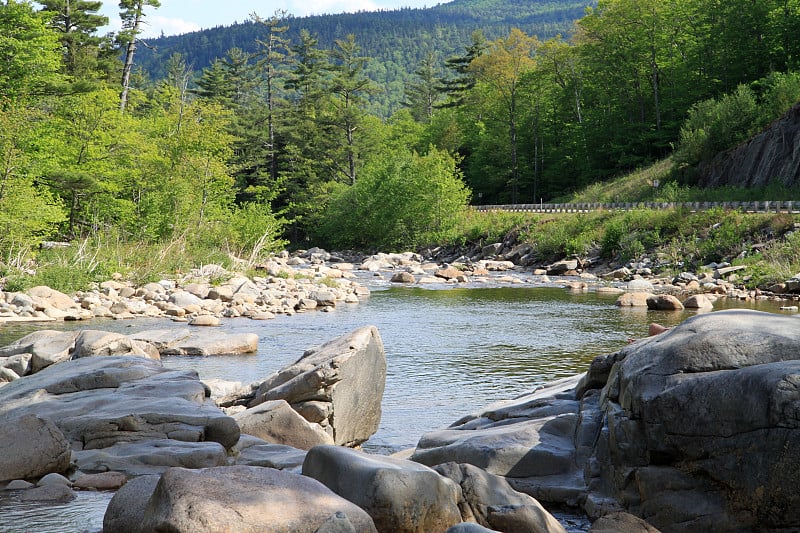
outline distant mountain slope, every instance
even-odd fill
[[[573,22],[583,16],[586,6],[596,4],[596,0],[457,0],[429,8],[300,17],[290,17],[287,35],[294,43],[302,28],[318,36],[320,48],[330,48],[335,40],[354,33],[364,55],[373,58],[368,67],[368,75],[385,90],[372,101],[376,112],[386,115],[394,111],[402,100],[405,80],[412,74],[429,51],[434,52],[442,62],[449,57],[463,53],[473,31],[480,28],[489,40],[505,36],[513,26],[544,39],[560,34],[565,35],[571,33]],[[255,51],[255,40],[263,35],[263,26],[248,22],[225,27],[218,27],[179,36],[162,37],[148,42],[154,49],[140,47],[135,62],[155,79],[163,77],[166,60],[174,53],[180,53],[195,71],[200,71],[235,47],[248,51]],[[273,13],[257,13],[263,18],[269,18]]]

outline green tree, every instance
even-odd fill
[[[473,61],[484,53],[488,46],[486,37],[481,30],[475,30],[471,35],[471,42],[462,56],[455,56],[447,59],[444,64],[452,73],[453,77],[442,81],[440,89],[449,97],[442,106],[447,107],[459,106],[463,104],[467,93],[476,85],[476,77],[470,67]]]
[[[7,257],[16,251],[24,251],[37,245],[41,240],[55,235],[65,217],[60,202],[46,191],[34,184],[33,156],[35,144],[41,141],[33,125],[43,118],[40,113],[36,112],[17,103],[10,103],[0,108],[0,253]]]
[[[121,41],[125,43],[125,57],[123,66],[122,83],[122,90],[120,96],[120,109],[124,112],[127,104],[135,53],[142,29],[142,25],[145,17],[144,8],[149,6],[156,8],[160,7],[160,0],[120,0],[119,5],[122,24],[122,30],[118,37]]]
[[[320,237],[335,247],[356,247],[398,250],[441,242],[457,224],[469,200],[469,192],[461,178],[456,159],[445,152],[432,148],[424,155],[401,149],[373,159],[366,165],[359,181],[351,187],[342,186],[335,191],[319,226]]]
[[[404,106],[408,107],[416,120],[428,122],[433,117],[434,111],[439,105],[443,98],[443,94],[441,90],[442,81],[437,71],[435,54],[429,51],[415,72],[416,79],[406,83]]]
[[[62,48],[64,69],[66,74],[81,79],[88,79],[97,77],[103,69],[104,63],[108,60],[106,51],[111,48],[107,38],[95,35],[99,28],[108,24],[108,17],[97,14],[103,3],[99,1],[75,0],[44,0],[40,2],[42,10],[51,16],[49,26],[58,32]]]
[[[329,127],[340,132],[344,142],[335,142],[334,146],[337,153],[331,159],[334,166],[334,179],[343,179],[353,185],[356,181],[360,157],[356,134],[363,120],[364,115],[363,106],[366,100],[366,96],[375,90],[373,83],[366,75],[365,67],[370,58],[360,55],[361,49],[355,40],[355,36],[351,34],[344,39],[336,40],[334,48],[331,53],[331,89],[335,96],[332,102],[332,113],[327,123]]]
[[[519,196],[519,151],[518,134],[520,111],[520,90],[524,74],[535,67],[534,55],[540,43],[536,37],[527,35],[519,29],[513,28],[506,39],[499,39],[491,43],[487,51],[472,61],[470,67],[479,82],[491,88],[491,94],[501,101],[500,114],[491,113],[493,119],[501,121],[507,125],[508,147],[510,162],[511,203],[517,203]]]
[[[42,95],[48,86],[54,84],[58,79],[57,73],[60,68],[60,60],[58,35],[47,27],[47,14],[35,12],[29,2],[21,2],[14,0],[9,0],[0,6],[0,95],[12,101],[27,95]]]
[[[288,40],[283,36],[289,27],[285,22],[287,15],[286,11],[278,10],[273,16],[266,20],[262,19],[255,14],[251,15],[253,21],[264,26],[266,33],[265,38],[256,40],[260,48],[257,67],[260,71],[264,86],[264,97],[267,115],[267,131],[266,140],[270,183],[278,182],[278,149],[276,143],[276,116],[278,95],[279,69],[288,62],[289,48]]]

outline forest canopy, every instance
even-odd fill
[[[669,155],[678,147],[676,175],[691,183],[691,167],[778,116],[800,96],[796,72],[800,49],[800,0],[602,0],[587,8],[569,2],[461,1],[426,9],[358,15],[360,33],[323,32],[324,25],[338,25],[336,16],[299,19],[280,12],[254,17],[247,25],[158,40],[206,50],[196,39],[214,39],[220,44],[246,26],[249,42],[230,46],[198,70],[185,54],[153,55],[139,37],[142,22],[158,9],[158,0],[125,0],[119,4],[124,27],[116,36],[97,34],[107,21],[98,14],[101,2],[50,0],[39,3],[10,0],[0,6],[0,168],[0,250],[5,258],[22,257],[44,240],[83,240],[201,250],[204,256],[255,257],[288,244],[398,249],[435,243],[451,234],[467,204],[531,203],[555,198]],[[428,40],[407,39],[386,58],[398,35],[417,23],[432,34]],[[456,48],[438,47],[454,27],[469,33]],[[561,31],[526,32],[525,26]],[[451,25],[431,25],[440,16]]]

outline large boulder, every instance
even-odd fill
[[[12,382],[0,388],[0,416],[19,416],[33,414],[53,422],[65,436],[73,451],[107,449],[119,443],[138,443],[168,440],[178,441],[205,449],[208,443],[217,443],[221,454],[238,442],[240,432],[235,420],[223,414],[206,395],[206,390],[194,372],[165,369],[158,361],[135,357],[88,357],[53,365],[37,373]],[[147,454],[139,453],[137,461],[147,463]],[[78,468],[82,464],[79,455]]]
[[[584,375],[495,406],[457,422],[452,428],[424,435],[413,458],[429,464],[442,464],[447,459],[472,464],[504,476],[513,488],[546,502],[581,506],[593,519],[624,509],[664,532],[783,531],[800,529],[800,494],[795,488],[800,475],[800,327],[799,317],[740,310],[700,314],[658,335],[631,343],[615,353],[597,357]],[[601,523],[598,528],[618,527]]]
[[[156,359],[160,359],[159,353],[152,345],[134,340],[127,336],[117,333],[93,330],[82,330],[77,337],[71,355],[72,359],[94,356],[115,356],[128,355]]]
[[[594,458],[599,469],[599,483],[626,508],[664,531],[725,531],[754,528],[771,529],[791,529],[800,527],[800,492],[795,490],[800,470],[800,318],[739,310],[699,315],[662,334],[632,344],[614,356],[615,362],[605,389],[607,422]]]
[[[0,414],[0,425],[3,429],[0,434],[0,482],[17,479],[37,478],[53,472],[62,473],[67,471],[70,465],[70,447],[69,443],[59,428],[51,421],[31,413],[20,416],[13,413]]]
[[[511,533],[567,533],[564,528],[540,503],[530,496],[514,490],[505,478],[488,473],[474,466],[467,464],[446,463],[433,469],[459,484],[461,488],[462,498],[459,504],[463,518],[489,528]]]
[[[106,510],[103,521],[103,531],[107,533],[141,533],[141,525],[144,519],[144,514],[148,503],[160,479],[160,475],[142,475],[129,481],[115,493]]]
[[[458,505],[460,494],[458,485],[429,468],[410,461],[391,457],[370,455],[352,449],[335,446],[319,446],[309,450],[303,465],[303,474],[320,481],[336,493],[357,505],[369,513],[379,531],[390,531],[396,533],[431,533],[444,532],[451,526],[462,521]]]
[[[309,422],[296,411],[284,400],[272,400],[233,415],[243,433],[257,437],[272,443],[286,445],[305,450],[321,444],[333,444],[333,438],[323,430],[319,424]]]
[[[377,533],[372,520],[362,509],[335,494],[315,479],[268,468],[241,466],[232,466],[197,470],[175,468],[167,470],[158,482],[145,510],[140,531],[164,531],[194,533],[222,531],[288,533],[314,533],[336,516],[349,523],[355,533]]]
[[[318,423],[329,432],[337,445],[354,446],[364,442],[378,430],[381,414],[381,403],[385,386],[386,370],[386,358],[382,340],[375,326],[368,326],[328,342],[317,348],[308,351],[295,363],[281,370],[260,384],[248,406],[252,407],[271,400],[284,400],[311,422]]]
[[[31,372],[37,372],[53,364],[69,360],[78,332],[64,332],[52,330],[40,330],[27,335],[8,345],[0,348],[0,357],[5,357],[22,354],[31,354]]]
[[[581,461],[591,452],[590,444],[599,425],[600,417],[593,414],[592,407],[585,407],[575,399],[575,388],[582,377],[576,376],[549,384],[514,400],[499,402],[460,420],[447,429],[431,431],[422,436],[411,459],[430,466],[451,462],[471,464],[493,474],[507,477],[514,487],[540,500],[577,504],[586,492]],[[576,448],[575,439],[581,442]]]

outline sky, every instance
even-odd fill
[[[145,9],[147,26],[142,33],[142,37],[157,37],[162,34],[167,35],[176,35],[221,26],[228,26],[234,23],[247,21],[252,12],[263,18],[271,17],[278,9],[282,9],[295,16],[301,16],[387,9],[398,9],[404,7],[418,7],[433,6],[444,1],[429,0],[254,0],[161,0],[161,7],[156,8],[149,7]],[[109,17],[110,23],[106,31],[117,31],[120,27],[118,1],[104,1],[100,13]]]

